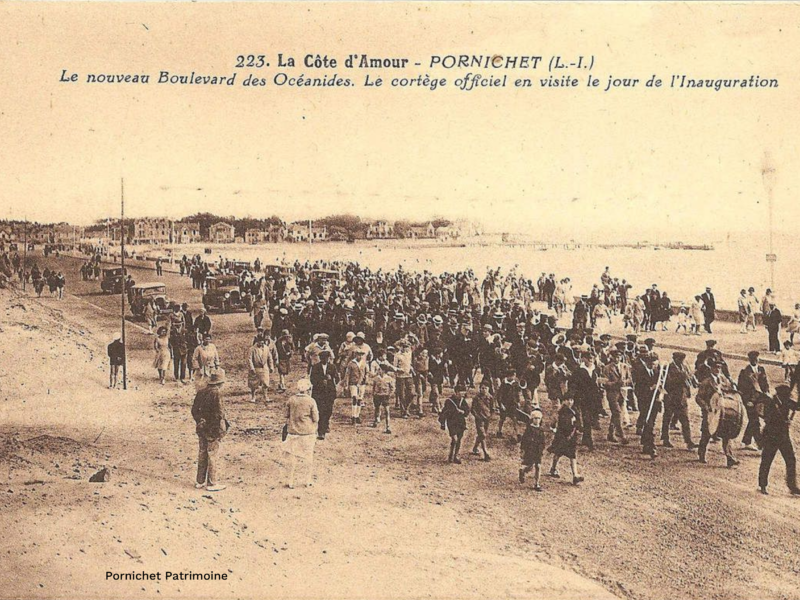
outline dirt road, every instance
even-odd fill
[[[0,400],[0,464],[9,476],[1,491],[6,547],[2,564],[11,581],[0,590],[1,597],[180,597],[487,597],[602,598],[611,596],[644,599],[705,598],[799,598],[800,562],[796,556],[798,502],[786,495],[781,461],[775,461],[770,496],[756,494],[758,457],[739,451],[742,466],[728,471],[718,446],[711,446],[709,465],[698,465],[695,454],[682,449],[664,450],[653,463],[633,445],[625,448],[601,442],[594,453],[580,455],[586,482],[579,487],[546,478],[542,495],[516,483],[518,449],[506,441],[492,439],[493,462],[482,463],[469,456],[461,466],[446,464],[447,438],[433,418],[394,422],[392,437],[369,428],[352,428],[341,400],[328,439],[317,446],[317,484],[313,489],[284,489],[277,443],[283,412],[282,397],[265,406],[247,402],[244,358],[254,329],[245,314],[213,316],[215,336],[230,382],[223,390],[235,428],[223,444],[223,477],[231,487],[215,495],[192,488],[196,443],[189,409],[193,390],[178,384],[159,386],[151,366],[151,338],[137,328],[128,328],[132,389],[127,393],[107,391],[104,349],[118,325],[119,296],[99,296],[99,283],[78,281],[76,261],[61,259],[70,284],[65,301],[0,294]],[[228,572],[228,582],[106,582],[106,571],[167,571]],[[199,307],[199,295],[184,277],[166,274],[170,296]],[[87,477],[105,465],[113,472],[108,484],[90,484]],[[699,434],[698,414],[693,415],[694,436]]]

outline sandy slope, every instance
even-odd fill
[[[226,492],[214,495],[192,488],[195,442],[189,411],[192,390],[175,384],[164,387],[152,385],[143,334],[132,362],[133,389],[126,393],[105,390],[104,349],[112,329],[78,298],[63,301],[23,299],[4,291],[0,296],[1,347],[0,472],[4,475],[2,524],[6,535],[1,566],[7,583],[0,588],[0,597],[445,597],[480,597],[497,594],[512,597],[605,598],[613,595],[575,572],[547,564],[561,561],[541,554],[535,543],[511,548],[511,538],[499,535],[489,506],[475,504],[467,495],[442,482],[438,443],[435,464],[405,460],[406,439],[420,424],[397,424],[398,437],[382,439],[363,429],[356,437],[348,430],[319,450],[319,479],[314,489],[287,490],[280,485],[280,455],[276,453],[279,402],[266,407],[244,403],[240,393],[228,400],[237,428],[224,444],[226,478],[232,485]],[[210,582],[105,582],[105,571],[226,571],[230,580]],[[87,478],[103,465],[113,470],[111,482],[90,484]]]

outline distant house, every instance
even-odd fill
[[[267,231],[267,241],[276,244],[285,241],[288,234],[285,223],[282,222],[274,225],[270,225]]]
[[[201,235],[200,224],[196,222],[178,222],[174,224],[174,242],[180,244],[189,244],[201,242]]]
[[[424,225],[411,225],[406,232],[406,238],[411,239],[432,239],[436,237],[436,230],[430,222]]]
[[[394,226],[385,221],[376,221],[368,226],[367,235],[367,239],[388,239],[396,237],[395,236]]]
[[[435,229],[435,237],[438,239],[451,239],[458,238],[459,234],[458,230],[453,227],[447,226],[449,227],[439,227]]]
[[[287,231],[288,233],[287,237],[290,242],[303,242],[308,241],[309,228],[307,223],[299,222],[289,224]]]
[[[302,221],[293,223],[289,225],[287,239],[293,242],[301,242],[312,241],[326,241],[328,238],[328,231],[327,226],[322,226],[311,223],[311,225],[306,221]]]
[[[8,243],[16,240],[16,236],[11,228],[7,228],[9,229],[4,229],[0,230],[0,244]]]
[[[248,244],[257,244],[262,243],[266,241],[269,232],[264,230],[255,228],[246,230],[245,235],[245,242]]]
[[[323,241],[327,240],[328,236],[328,231],[327,226],[318,226],[312,224],[311,233],[311,237],[312,241]]]
[[[233,243],[235,240],[235,227],[231,224],[223,222],[219,222],[209,227],[209,238],[212,243]]]
[[[170,219],[150,218],[138,219],[134,221],[134,229],[133,242],[137,244],[167,244],[173,242],[173,223]]]

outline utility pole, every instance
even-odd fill
[[[308,221],[308,232],[309,246],[311,246],[312,242],[312,222],[310,218]]]
[[[121,333],[123,348],[123,361],[122,365],[123,383],[123,390],[127,390],[127,353],[126,340],[125,301],[127,292],[125,264],[125,234],[124,211],[124,178],[121,178],[121,220],[120,224],[121,238],[121,256],[122,278],[123,283],[121,297]]]
[[[22,266],[23,290],[24,292],[26,289],[26,281],[25,270],[27,263],[28,234],[28,222],[27,217],[25,218],[24,235],[23,263]]]

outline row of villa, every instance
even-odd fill
[[[191,244],[206,242],[218,244],[231,243],[264,244],[263,243],[345,241],[350,240],[351,234],[339,227],[331,227],[310,221],[283,222],[260,228],[247,229],[242,236],[237,236],[235,226],[225,221],[218,222],[210,226],[204,236],[199,222],[187,221],[175,221],[164,218],[144,218],[133,220],[126,238],[126,243],[146,245]],[[96,230],[91,235],[84,228],[62,223],[55,224],[17,223],[0,226],[0,244],[22,241],[26,235],[30,244],[44,244],[75,245],[88,238],[98,238],[114,242],[120,242],[120,229],[117,222],[108,226],[102,231]],[[408,239],[449,239],[480,234],[476,227],[467,221],[460,221],[448,226],[435,227],[432,222],[396,225],[384,220],[370,222],[362,236],[369,240]]]

